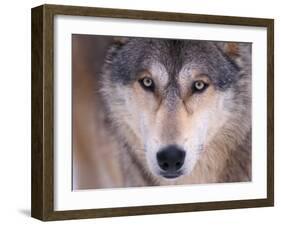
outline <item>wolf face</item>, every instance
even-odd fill
[[[203,154],[215,147],[218,134],[230,140],[234,140],[236,136],[244,136],[249,128],[241,130],[243,121],[242,116],[248,120],[250,116],[249,105],[250,99],[249,76],[250,72],[243,70],[241,58],[246,57],[241,55],[241,48],[250,50],[250,44],[231,44],[202,41],[173,40],[138,38],[132,38],[115,44],[109,52],[104,68],[102,84],[102,91],[108,111],[109,117],[118,136],[138,160],[142,170],[159,180],[169,180],[190,175]]]

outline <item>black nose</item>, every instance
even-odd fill
[[[181,168],[184,163],[185,157],[185,151],[184,151],[175,145],[170,145],[161,150],[157,153],[157,158],[158,164],[162,170],[166,173],[170,174],[174,174]]]

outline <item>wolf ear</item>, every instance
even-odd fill
[[[229,43],[224,43],[223,46],[223,51],[230,57],[234,59],[235,59],[241,56],[240,53],[240,48],[241,48],[239,44],[238,43],[228,42]]]
[[[223,53],[233,60],[240,68],[245,68],[245,67],[249,69],[251,68],[251,59],[252,47],[251,43],[245,43],[229,42],[227,42],[222,43],[218,43],[219,47],[222,49]]]
[[[113,44],[115,44],[121,46],[126,44],[129,40],[129,38],[127,37],[114,37],[113,40]]]
[[[126,37],[114,37],[112,40],[110,45],[108,49],[106,54],[105,61],[108,65],[110,65],[115,57],[122,48],[125,45],[129,42],[130,38]]]

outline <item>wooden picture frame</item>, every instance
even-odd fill
[[[32,217],[45,221],[57,220],[107,217],[152,214],[156,214],[195,211],[259,207],[274,206],[274,19],[269,19],[238,17],[175,13],[130,10],[98,8],[55,5],[43,5],[32,9],[32,118],[32,188],[31,213]],[[84,209],[79,210],[55,211],[54,206],[54,95],[54,15],[62,15],[95,17],[133,19],[145,20],[179,22],[200,23],[222,25],[233,25],[263,27],[267,29],[267,161],[267,198],[242,200],[190,203],[183,203],[164,205],[142,206],[114,208]]]

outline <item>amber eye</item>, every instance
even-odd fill
[[[154,89],[154,83],[152,79],[147,77],[145,77],[139,80],[139,81],[141,85],[144,89],[148,91],[152,91],[153,93]]]
[[[208,86],[208,84],[201,80],[197,80],[199,81],[195,81],[192,86],[192,88],[193,92],[197,92],[199,93],[204,91]]]

